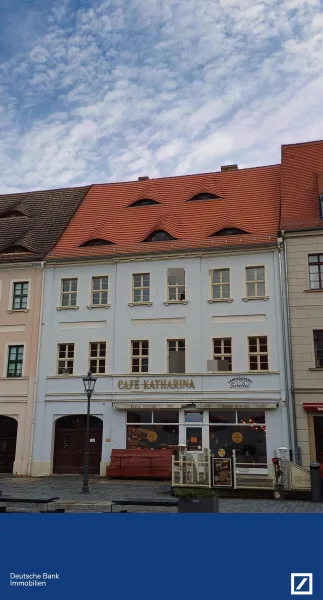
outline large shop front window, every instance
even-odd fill
[[[209,412],[209,418],[210,448],[212,453],[216,456],[222,456],[231,457],[234,449],[236,452],[237,463],[267,463],[266,436],[265,411],[242,410],[240,411],[227,411],[215,410]]]
[[[179,415],[178,411],[149,411],[137,410],[137,411],[127,411],[127,449],[174,449],[178,446],[179,440]]]

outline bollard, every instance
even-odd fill
[[[312,502],[322,502],[322,491],[321,480],[320,467],[320,463],[315,462],[310,464],[310,469],[311,491],[311,498]]]

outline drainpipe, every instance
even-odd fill
[[[279,266],[280,284],[280,294],[282,318],[282,326],[284,353],[284,368],[286,381],[287,393],[286,403],[288,418],[288,427],[290,439],[292,455],[292,460],[299,464],[299,454],[297,444],[297,435],[295,409],[295,403],[293,377],[293,369],[291,345],[291,339],[290,316],[288,297],[288,280],[287,261],[286,246],[282,237],[277,239],[278,245]]]
[[[34,388],[34,397],[32,417],[31,427],[30,442],[30,447],[28,465],[28,475],[31,476],[31,468],[32,460],[34,431],[35,421],[36,406],[37,394],[38,382],[39,368],[40,350],[42,327],[42,315],[43,307],[44,285],[44,262],[41,262],[42,275],[41,280],[41,297],[40,310],[39,329],[38,340],[37,353],[36,372]]]

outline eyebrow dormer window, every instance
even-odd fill
[[[156,242],[174,240],[176,239],[167,232],[163,230],[156,230],[143,241],[148,242]]]
[[[148,198],[143,198],[145,199],[140,199],[129,205],[129,207],[150,206],[151,205],[159,205],[160,203],[152,199]]]
[[[189,201],[209,200],[217,199],[221,199],[221,197],[212,193],[204,192],[205,193],[200,193],[196,195],[189,199]]]
[[[26,253],[30,253],[30,251],[24,247],[22,246],[16,245],[3,249],[1,252],[1,254],[7,254]]]
[[[247,232],[241,229],[237,228],[224,228],[214,233],[211,237],[218,236],[223,236],[240,235],[247,234]]]
[[[0,218],[9,218],[19,217],[23,217],[27,216],[25,215],[21,212],[17,210],[14,210],[7,212],[1,215],[0,214]]]
[[[83,243],[80,247],[100,246],[113,245],[113,242],[99,238],[95,238],[97,239],[92,239],[88,241]]]

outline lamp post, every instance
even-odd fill
[[[85,440],[84,461],[83,482],[82,489],[82,493],[89,494],[89,446],[90,412],[90,406],[92,393],[94,392],[94,389],[97,378],[93,377],[91,372],[89,370],[87,376],[83,377],[84,390],[87,396],[87,410],[86,429]]]

